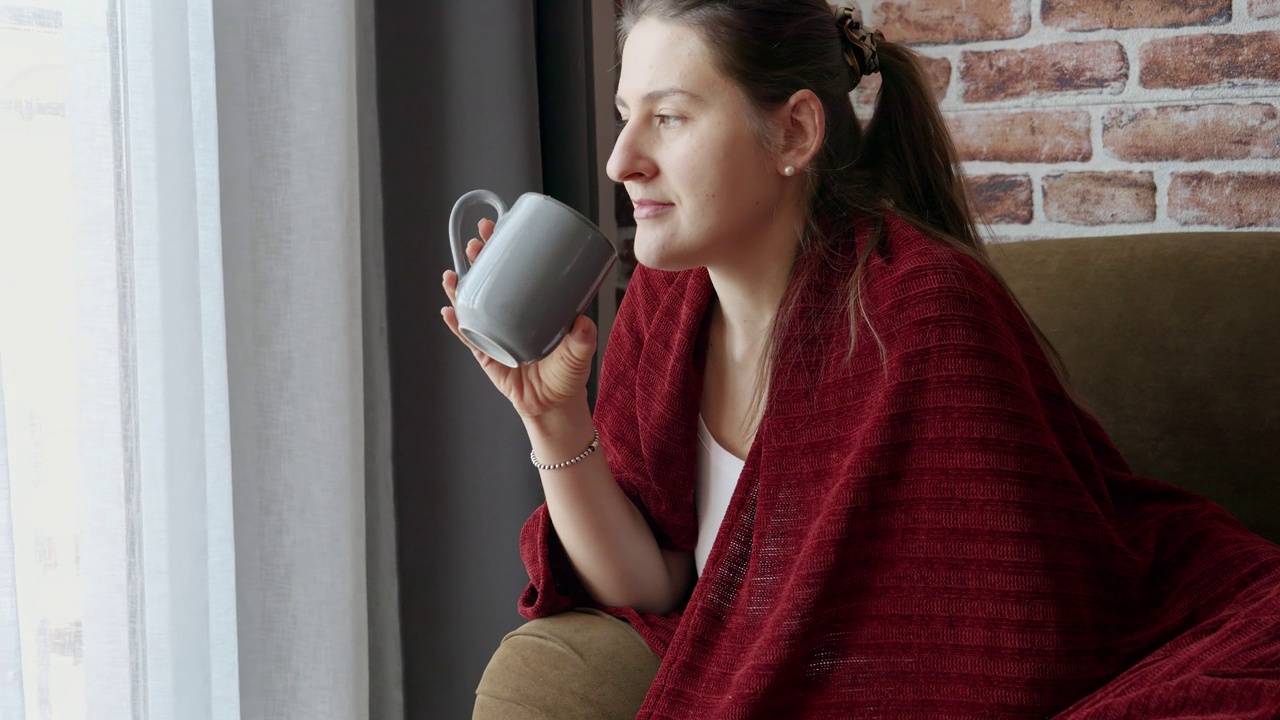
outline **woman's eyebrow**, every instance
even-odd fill
[[[689,91],[672,87],[655,90],[645,94],[642,99],[645,103],[652,103],[673,96],[680,96],[690,101],[697,103],[703,103],[703,97]],[[615,103],[618,108],[625,109],[629,107],[620,95],[615,97]]]

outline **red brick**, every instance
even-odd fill
[[[1045,216],[1051,221],[1082,225],[1101,225],[1150,222],[1156,217],[1156,188],[1153,174],[1149,172],[1075,172],[1045,176],[1043,188]]]
[[[1249,6],[1251,15],[1255,18],[1266,18],[1280,16],[1280,0],[1250,0]]]
[[[1092,156],[1092,143],[1090,135],[1091,120],[1087,111],[1079,110],[1055,111],[975,112],[950,114],[947,118],[961,161],[976,161],[1052,163],[1090,160]]]
[[[878,0],[868,24],[883,31],[889,41],[904,43],[949,43],[1016,38],[1025,35],[1031,28],[1030,8],[1027,0],[932,0],[928,2],[918,2],[914,0]]]
[[[1185,88],[1210,85],[1256,81],[1280,83],[1280,32],[1258,32],[1242,35],[1220,34],[1192,35],[1154,40],[1143,44],[1140,53],[1140,85],[1149,88]]]
[[[1117,108],[1109,110],[1103,117],[1103,144],[1114,155],[1122,160],[1141,161],[1270,158],[1280,158],[1280,113],[1274,105],[1257,103],[1245,105],[1222,104],[1160,107],[1139,109]]]
[[[1041,9],[1042,22],[1047,26],[1064,28],[1073,31],[1084,31],[1111,28],[1116,29],[1170,27],[1197,25],[1220,25],[1230,22],[1232,15],[1232,0],[1129,0],[1123,3],[1112,0],[1042,0]]]
[[[968,51],[962,53],[960,75],[963,87],[963,99],[967,102],[980,102],[1066,92],[1105,92],[1115,94],[1122,92],[1129,73],[1129,64],[1122,45],[1113,41],[1053,44],[1022,50]]]
[[[1237,173],[1215,174],[1207,172],[1174,174],[1169,191],[1169,215],[1183,225],[1207,225],[1235,228],[1280,226],[1280,173]]]
[[[1033,188],[1031,178],[1025,175],[998,175],[970,176],[966,181],[971,203],[976,213],[988,223],[1029,224],[1033,221]]]
[[[950,85],[952,66],[950,60],[943,58],[933,58],[926,56],[921,56],[925,71],[936,97],[940,101],[945,97]],[[879,74],[864,76],[858,87],[855,98],[857,103],[865,105],[874,104],[876,96],[881,86],[881,78]]]

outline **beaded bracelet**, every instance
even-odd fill
[[[530,458],[533,465],[540,470],[552,470],[561,469],[577,463],[584,459],[599,448],[599,435],[598,430],[595,430],[593,439],[589,446],[580,454],[566,461],[554,464],[541,464],[536,457],[535,453],[531,449]]]

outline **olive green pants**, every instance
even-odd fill
[[[659,659],[629,623],[597,610],[583,608],[532,621],[506,635],[485,670],[476,692],[473,720],[633,720],[658,670]]]

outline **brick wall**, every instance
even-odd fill
[[[860,0],[864,18],[892,40],[909,43],[928,58],[928,70],[954,133],[975,202],[998,239],[1231,228],[1280,228],[1280,0]],[[854,94],[861,116],[869,117],[876,81]]]

